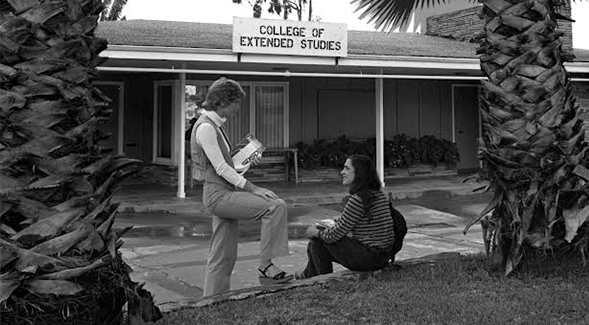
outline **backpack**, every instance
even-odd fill
[[[403,240],[407,232],[407,224],[405,219],[399,211],[393,207],[392,200],[392,196],[389,191],[389,199],[388,201],[389,207],[393,221],[395,238],[392,251],[390,257],[390,265],[393,265],[395,259],[395,255],[401,250],[403,244]]]

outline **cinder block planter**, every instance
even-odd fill
[[[457,169],[455,165],[449,165],[441,164],[437,166],[433,166],[428,164],[415,164],[407,168],[385,168],[385,179],[396,178],[423,177],[442,176],[457,175]],[[313,182],[336,181],[341,180],[341,168],[327,167],[322,167],[310,170],[299,169],[299,182]]]
[[[457,175],[457,170],[455,165],[449,165],[441,164],[437,166],[433,166],[428,164],[415,164],[407,168],[385,168],[385,179],[398,178],[421,177],[442,176]],[[152,165],[150,169],[143,172],[124,182],[127,184],[140,184],[153,183],[171,186],[176,186],[178,170],[177,166],[158,165]],[[299,182],[320,182],[331,181],[335,182],[341,180],[341,168],[329,167],[320,167],[318,168],[309,170],[305,169],[299,169]],[[255,183],[260,182],[281,182],[285,181],[284,167],[278,165],[254,168],[246,173],[245,177],[249,180]],[[187,168],[185,175],[185,183],[188,187],[190,183],[190,174]],[[294,181],[294,171],[292,167],[290,170],[290,180]]]

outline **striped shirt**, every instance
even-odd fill
[[[390,213],[387,196],[381,190],[370,192],[375,197],[370,209],[373,219],[369,222],[362,203],[361,199],[357,194],[351,195],[344,208],[342,215],[336,219],[335,226],[328,229],[323,229],[319,231],[319,238],[328,243],[334,243],[350,233],[351,237],[368,246],[379,248],[389,248],[394,242],[394,234],[393,221]]]

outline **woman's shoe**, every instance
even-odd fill
[[[269,285],[286,283],[290,281],[294,278],[294,275],[286,275],[286,272],[280,270],[275,266],[271,262],[264,270],[258,269],[261,275],[259,277],[260,284],[265,285]],[[271,276],[268,274],[268,270],[272,267],[279,271],[279,272]]]

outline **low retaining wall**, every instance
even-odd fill
[[[457,174],[456,166],[452,166],[440,165],[435,167],[431,165],[423,164],[416,164],[404,169],[395,169],[391,168],[385,169],[385,179],[416,177],[449,176]],[[129,184],[134,184],[155,183],[164,185],[175,186],[177,183],[177,178],[178,170],[177,166],[161,165],[152,165],[151,169],[137,175],[125,182]],[[253,168],[246,173],[245,177],[249,180],[255,183],[264,182],[276,182],[285,181],[284,166],[276,165],[260,168]],[[341,168],[325,167],[311,170],[299,169],[299,182],[312,182],[335,181],[341,180]],[[190,174],[187,169],[185,176],[185,182],[186,186],[190,186]],[[290,180],[294,182],[294,171],[291,167],[290,174]]]

